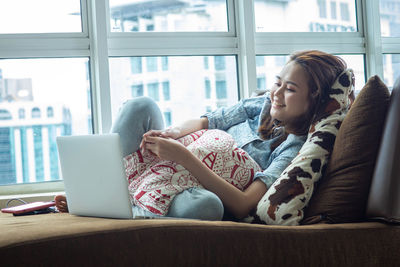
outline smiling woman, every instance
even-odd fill
[[[128,176],[134,216],[153,216],[158,213],[167,216],[211,220],[220,220],[224,213],[224,208],[238,219],[245,217],[254,209],[271,184],[277,179],[297,154],[305,140],[305,135],[311,124],[324,115],[320,107],[325,107],[322,102],[326,101],[333,83],[347,66],[342,59],[321,51],[312,50],[294,53],[281,72],[279,80],[269,95],[244,99],[232,106],[222,107],[176,126],[163,129],[161,112],[156,102],[147,97],[140,97],[127,102],[121,108],[111,131],[120,135],[124,156],[128,156]],[[227,156],[219,162],[215,160],[219,151],[211,150],[197,155],[197,147],[193,150],[176,140],[192,133],[194,140],[199,136],[198,131],[204,129],[218,129],[226,132],[236,147],[247,152],[246,156],[258,164],[257,168],[253,168],[247,188],[237,188],[230,182],[226,182],[219,169],[227,169],[226,163],[233,153],[228,151]],[[171,204],[156,209],[147,199],[160,199],[167,194]],[[179,187],[183,184],[192,184],[176,194],[170,194],[168,188]],[[57,197],[59,209],[66,210],[65,197]],[[151,162],[163,161],[159,166],[148,165],[145,160],[150,157],[155,157]],[[164,173],[166,177],[154,177],[153,172]],[[212,132],[215,140],[222,138],[218,133]],[[268,136],[263,131],[259,136],[259,129],[267,128]],[[193,183],[186,180],[187,176],[192,176]],[[215,164],[221,167],[216,170],[211,166]],[[182,170],[187,171],[183,175]]]
[[[271,99],[272,103],[270,113],[272,118],[281,122],[285,122],[286,131],[290,132],[292,127],[290,125],[293,123],[297,123],[298,118],[304,116],[310,109],[311,102],[309,98],[308,75],[304,69],[298,64],[293,61],[284,67],[279,77],[277,75],[277,81],[271,90]]]

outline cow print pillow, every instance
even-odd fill
[[[271,224],[278,225],[298,225],[303,217],[303,210],[308,203],[312,195],[315,183],[319,180],[323,173],[326,166],[334,145],[336,135],[348,109],[350,102],[349,97],[352,92],[354,83],[354,77],[352,69],[348,69],[339,75],[329,92],[329,97],[324,108],[323,115],[314,123],[310,127],[306,141],[298,154],[269,189],[259,202],[255,213],[245,219],[246,222]]]

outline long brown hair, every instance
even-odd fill
[[[286,64],[294,62],[300,65],[308,75],[307,79],[309,91],[308,95],[310,106],[308,112],[289,122],[285,123],[290,133],[298,135],[305,135],[307,132],[316,115],[323,107],[329,96],[328,93],[330,88],[333,84],[338,76],[347,68],[345,61],[339,57],[318,50],[299,51],[291,55],[289,60]],[[263,139],[267,139],[271,137],[276,127],[281,125],[279,122],[273,120],[268,111],[258,130]],[[285,133],[273,146],[275,148],[286,139],[288,133],[286,130]]]

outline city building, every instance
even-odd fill
[[[67,135],[71,135],[71,118],[69,110],[65,107],[56,106],[45,104],[40,105],[30,102],[9,102],[0,104],[0,179],[2,184],[25,183],[55,180],[60,180],[58,158],[58,154],[56,144],[56,136]]]
[[[32,90],[32,80],[28,78],[15,79],[3,78],[1,74],[0,79],[0,178],[1,184],[27,183],[34,182],[56,180],[60,179],[56,141],[56,136],[71,134],[71,116],[68,108],[58,105],[42,103],[42,104],[35,103]],[[0,75],[2,71],[0,68]]]

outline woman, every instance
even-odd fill
[[[111,130],[120,134],[125,157],[138,149],[150,151],[162,159],[174,161],[186,168],[205,188],[191,188],[182,192],[174,198],[166,216],[175,217],[215,220],[221,220],[225,209],[237,218],[242,218],[248,215],[250,211],[254,209],[271,184],[276,180],[301,148],[306,138],[307,131],[314,118],[327,96],[328,91],[340,73],[347,69],[344,61],[338,57],[319,51],[304,51],[293,54],[281,72],[276,78],[276,82],[270,92],[270,97],[266,96],[246,99],[231,107],[218,109],[213,112],[206,114],[199,119],[190,120],[179,126],[163,130],[162,116],[156,104],[147,98],[139,98],[126,103]],[[228,183],[209,169],[204,164],[176,139],[198,130],[215,128],[223,130],[232,135],[239,147],[243,148],[264,170],[255,174],[254,181],[246,190],[242,191]],[[58,195],[55,199],[59,211],[67,211],[66,198]],[[134,205],[133,210],[135,215],[147,216],[152,214]]]

